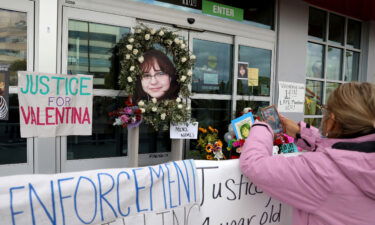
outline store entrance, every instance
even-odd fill
[[[190,152],[196,148],[196,141],[174,140],[169,139],[169,131],[154,131],[150,126],[143,124],[135,131],[112,126],[113,122],[107,115],[110,111],[123,106],[127,94],[118,87],[118,74],[112,74],[112,54],[111,49],[123,36],[132,31],[133,27],[142,24],[155,29],[164,27],[178,33],[196,57],[191,86],[192,96],[187,100],[194,118],[199,122],[199,126],[207,128],[210,126],[218,130],[220,138],[226,133],[231,120],[237,116],[244,107],[251,107],[255,111],[261,106],[269,105],[271,101],[271,90],[274,43],[244,38],[235,35],[221,34],[206,30],[193,30],[156,22],[144,21],[133,18],[94,11],[64,7],[63,14],[62,45],[61,72],[69,74],[94,74],[93,131],[92,136],[72,136],[59,138],[61,172],[105,168],[153,165],[173,160],[190,158]],[[238,67],[242,63],[248,68],[255,68],[257,72],[254,77],[256,85],[249,86],[248,77],[238,77]]]

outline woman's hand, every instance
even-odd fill
[[[300,128],[298,124],[294,121],[287,118],[281,115],[279,115],[282,123],[285,130],[284,130],[286,134],[294,138],[296,138],[296,134],[300,132]]]

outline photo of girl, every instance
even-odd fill
[[[0,82],[0,120],[6,120],[8,116],[8,104],[5,98],[5,82]]]
[[[248,77],[248,63],[244,62],[238,62],[238,79],[247,79]]]
[[[178,95],[180,88],[177,78],[176,70],[173,64],[166,54],[156,49],[152,49],[145,52],[143,56],[144,60],[140,66],[142,73],[136,83],[136,89],[134,97],[134,101],[147,100],[151,100],[151,98],[155,98],[158,100],[172,99],[176,99]]]

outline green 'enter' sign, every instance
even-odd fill
[[[240,21],[242,21],[244,12],[243,9],[233,7],[222,4],[217,3],[208,1],[207,0],[203,0],[202,5],[202,12],[206,14],[232,19]]]

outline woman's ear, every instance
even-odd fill
[[[329,114],[329,118],[326,120],[325,124],[325,128],[326,136],[331,136],[328,134],[332,134],[336,132],[337,132],[338,126],[338,124],[336,120],[335,121],[335,116],[332,112]]]

